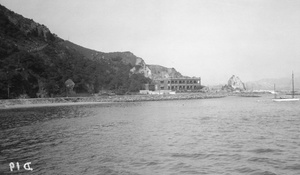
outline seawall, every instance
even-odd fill
[[[0,108],[11,107],[9,106],[20,105],[25,105],[44,104],[65,103],[87,102],[128,102],[149,101],[153,101],[174,100],[178,100],[199,99],[220,98],[227,96],[223,94],[219,94],[199,93],[181,93],[183,94],[163,95],[126,95],[104,96],[82,97],[68,97],[46,98],[41,98],[19,99],[14,99],[0,100]]]

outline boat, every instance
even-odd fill
[[[295,94],[294,87],[294,75],[292,72],[292,95],[291,93],[292,97],[293,98],[276,98],[277,92],[276,94],[275,87],[275,83],[274,86],[274,97],[273,101],[278,102],[284,102],[295,101],[299,101],[299,98],[294,98]]]
[[[279,98],[278,99],[274,99],[272,100],[276,102],[280,102],[293,101],[299,101],[299,99],[297,98]]]

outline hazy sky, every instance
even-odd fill
[[[300,0],[50,0],[0,0],[1,4],[13,11],[47,26],[52,32],[63,38],[85,47],[105,52],[124,51],[130,51],[139,57],[143,58],[147,64],[157,64],[168,67],[174,67],[185,76],[201,76],[203,85],[220,84],[225,84],[232,75],[237,75],[245,82],[264,78],[289,77],[292,70],[300,77]]]

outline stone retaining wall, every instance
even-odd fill
[[[0,100],[0,105],[15,105],[38,104],[59,103],[81,102],[126,102],[147,101],[152,101],[173,100],[181,100],[194,99],[198,99],[219,98],[227,96],[223,94],[217,94],[195,93],[182,93],[184,94],[164,95],[127,95],[117,96],[119,95],[113,96],[105,96],[83,97],[71,97],[49,98],[43,98],[21,99],[16,99]]]

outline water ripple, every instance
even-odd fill
[[[127,103],[81,106],[18,109],[0,111],[0,174],[9,174],[9,162],[32,162],[33,170],[31,174],[131,174],[138,175],[151,174],[183,174],[238,175],[242,174],[259,175],[271,175],[300,174],[300,129],[300,109],[297,104],[277,103],[272,103],[270,99],[262,97],[259,102],[250,98],[229,97],[220,99]],[[25,169],[15,174],[28,174]]]

